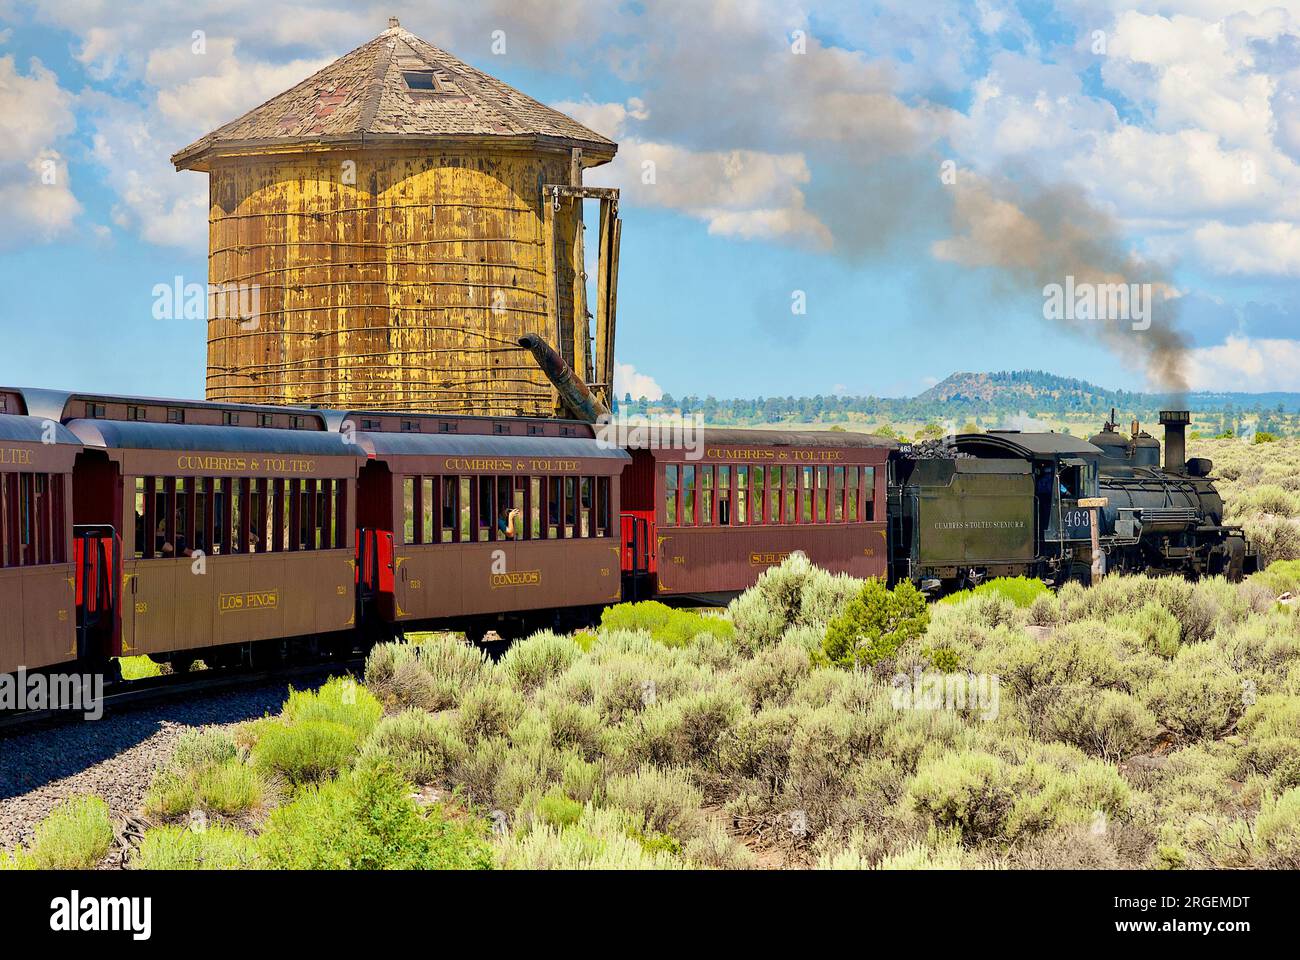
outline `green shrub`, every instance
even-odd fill
[[[729,605],[728,614],[736,629],[736,641],[742,649],[751,652],[780,641],[792,628],[807,627],[823,633],[828,622],[842,613],[844,608],[861,590],[862,581],[843,575],[835,575],[814,566],[802,552],[796,550],[779,565],[765,570],[754,585]]]
[[[1257,847],[1269,866],[1293,869],[1300,867],[1300,788],[1291,788],[1276,798],[1270,797],[1266,798],[1258,814],[1255,825],[1255,836]]]
[[[229,815],[237,815],[261,806],[266,798],[266,785],[256,770],[238,760],[229,760],[224,762],[206,766],[198,770],[194,779],[196,799],[206,809]]]
[[[564,672],[583,653],[571,637],[557,635],[549,631],[542,631],[513,644],[499,662],[498,669],[505,673],[518,688],[525,691],[537,689],[554,677]]]
[[[273,869],[485,869],[491,865],[491,855],[482,824],[459,824],[447,819],[437,807],[422,811],[410,796],[410,785],[394,771],[379,766],[351,771],[328,783],[307,786],[291,803],[272,811],[258,845],[266,864]]]
[[[690,783],[687,771],[680,769],[661,769],[650,766],[643,766],[633,774],[611,778],[606,784],[604,806],[620,808],[635,817],[634,823],[640,830],[672,836],[680,840],[689,839],[699,833],[698,812],[703,802],[702,794]]]
[[[799,721],[805,713],[801,708],[765,709],[754,715],[743,717],[723,739],[720,745],[720,765],[724,775],[756,783],[767,797],[773,797],[785,783],[789,767],[793,738]]]
[[[362,737],[371,730],[383,714],[382,706],[373,694],[350,677],[335,677],[316,690],[297,691],[292,689],[282,712],[283,717],[292,723],[319,722],[339,724],[350,728]]]
[[[316,781],[333,775],[349,766],[355,758],[362,737],[355,727],[324,719],[313,719],[290,724],[278,723],[267,726],[252,751],[253,763],[258,770],[267,775],[281,775],[294,785]]]
[[[751,851],[733,837],[718,823],[710,821],[704,829],[684,845],[682,852],[686,860],[694,867],[704,869],[731,870],[754,869],[758,860]]]
[[[1176,655],[1181,645],[1182,629],[1176,617],[1158,603],[1148,602],[1135,612],[1117,620],[1117,624],[1133,631],[1140,637],[1146,648],[1166,659],[1170,659]]]
[[[1276,737],[1300,737],[1300,698],[1278,694],[1271,694],[1261,697],[1247,708],[1239,723],[1239,731],[1253,738]]]
[[[664,844],[647,843],[628,821],[628,814],[618,810],[594,809],[588,805],[577,824],[560,829],[541,823],[523,833],[514,833],[504,837],[498,848],[499,864],[506,869],[533,870],[636,870],[681,869],[686,866],[684,860],[664,848]]]
[[[1253,444],[1276,443],[1279,437],[1272,433],[1264,431],[1257,431],[1254,436]]]
[[[874,665],[894,655],[902,644],[923,634],[929,622],[929,614],[923,595],[909,582],[903,581],[891,591],[880,579],[866,580],[859,596],[850,602],[843,613],[829,623],[823,647],[826,655],[835,664],[846,667]]]
[[[256,840],[238,830],[218,825],[211,825],[198,832],[186,826],[164,825],[146,830],[140,847],[131,858],[130,865],[133,869],[152,870],[219,870],[252,869],[260,866]]]
[[[0,867],[42,870],[88,870],[97,867],[107,854],[113,842],[113,831],[107,804],[98,797],[81,796],[70,798],[59,803],[36,828],[33,840],[28,847],[11,856],[0,856]]]
[[[973,597],[995,596],[1010,600],[1016,607],[1024,609],[1030,608],[1039,597],[1051,597],[1051,590],[1038,578],[1018,577],[1001,577],[982,583],[971,590],[964,591],[944,597],[938,602],[946,604],[962,603]]]
[[[519,693],[509,688],[484,684],[470,690],[462,699],[458,719],[459,729],[466,742],[472,744],[481,739],[507,736],[518,721],[524,711],[524,702]]]
[[[163,671],[160,665],[147,656],[118,657],[119,666],[123,680],[133,680],[161,676]]]
[[[1111,761],[1119,761],[1137,752],[1158,733],[1156,717],[1133,696],[1116,690],[1100,690],[1085,686],[1045,687],[1035,691],[1030,704],[1037,735],[1046,740],[1056,740],[1076,746],[1084,751]]]
[[[1241,678],[1225,667],[1216,668],[1212,665],[1181,665],[1181,657],[1175,660],[1175,669],[1165,675],[1155,678],[1140,696],[1164,728],[1183,740],[1194,740],[1218,737],[1229,729],[1243,711]]]
[[[419,637],[406,644],[387,644],[375,646],[367,660],[366,683],[384,703],[402,707],[412,707],[434,712],[457,706],[464,694],[483,680],[490,671],[486,653],[458,636],[449,634],[433,634]]]
[[[147,814],[153,816],[174,816],[188,812],[197,806],[197,791],[194,772],[165,766],[156,771],[144,799],[144,809]]]
[[[705,634],[729,641],[734,633],[734,627],[729,621],[667,606],[657,601],[632,602],[608,607],[601,613],[601,632],[622,630],[647,632],[657,641],[669,647],[685,647],[701,634]]]
[[[467,757],[468,749],[457,728],[455,719],[448,714],[431,715],[420,710],[409,710],[385,718],[377,725],[361,748],[358,765],[368,765],[386,761],[404,777],[417,784],[430,784],[443,782],[455,767]]]
[[[223,763],[238,758],[238,749],[233,738],[226,731],[211,729],[187,729],[180,734],[169,763],[175,768],[194,770],[210,765]]]
[[[561,788],[554,787],[538,802],[536,812],[538,817],[544,822],[554,827],[561,828],[576,824],[582,815],[583,805],[566,796]]]
[[[1300,560],[1277,560],[1269,565],[1266,569],[1255,575],[1251,579],[1267,586],[1275,596],[1289,592],[1295,594],[1300,592]]]
[[[947,752],[921,765],[910,785],[908,795],[915,808],[942,829],[958,829],[964,839],[977,842],[1002,836],[1015,800],[1011,768],[999,758],[984,751]]]
[[[781,642],[761,650],[740,668],[736,676],[737,685],[744,693],[751,707],[778,706],[787,703],[795,690],[811,670],[808,651],[793,643]]]

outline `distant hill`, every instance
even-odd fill
[[[793,423],[880,426],[891,424],[974,424],[977,428],[1033,422],[1037,418],[1094,429],[1115,409],[1122,423],[1134,416],[1146,424],[1154,421],[1159,410],[1184,405],[1196,415],[1198,429],[1217,432],[1257,429],[1289,436],[1300,436],[1300,393],[1261,393],[1195,392],[1180,396],[1107,389],[1084,380],[1062,377],[1042,371],[1004,371],[996,372],[957,372],[914,397],[893,398],[836,394],[723,399],[690,395],[678,398],[669,395],[652,402],[624,399],[618,407],[630,415],[672,412],[702,415],[706,423],[743,425]]]
[[[1248,411],[1300,412],[1300,393],[1245,393],[1194,391],[1178,398],[1165,394],[1110,390],[1080,379],[1062,377],[1042,371],[1004,371],[994,373],[955,373],[912,399],[911,403],[966,407],[973,413],[994,413],[1013,408],[1057,413],[1088,412],[1116,407],[1120,411],[1150,409],[1175,403],[1183,403],[1195,412]]]
[[[1110,391],[1083,380],[1061,377],[1041,371],[1012,371],[992,373],[955,373],[913,398],[917,403],[966,404],[974,406],[986,405],[990,407],[1019,404],[1026,409],[1042,406],[1089,409],[1123,402],[1128,396],[1118,391]]]

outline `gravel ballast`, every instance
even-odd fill
[[[168,760],[181,733],[190,728],[231,725],[279,711],[288,695],[288,683],[274,683],[234,691],[204,694],[185,701],[156,704],[110,712],[97,721],[71,722],[0,739],[0,850],[8,850],[31,840],[36,826],[59,801],[75,795],[96,795],[106,801],[114,818],[138,813],[156,768]],[[317,685],[300,681],[293,685],[299,688]]]

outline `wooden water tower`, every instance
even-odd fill
[[[555,388],[518,341],[523,334],[538,333],[606,400],[612,389],[619,227],[617,190],[582,187],[583,170],[612,160],[617,144],[407,32],[393,19],[385,32],[299,84],[182,150],[171,158],[177,169],[209,173],[210,201],[209,310],[207,396],[211,400],[502,415],[551,415],[560,411]],[[583,199],[600,200],[599,249],[594,344],[587,302],[582,213]],[[235,301],[257,312],[222,308]]]

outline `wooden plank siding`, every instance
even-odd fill
[[[516,339],[528,331],[544,333],[574,368],[586,367],[585,323],[575,324],[575,301],[581,306],[580,201],[563,198],[555,212],[541,185],[569,177],[570,156],[559,151],[375,148],[222,157],[211,162],[209,282],[214,286],[257,284],[261,315],[251,321],[234,316],[210,318],[207,397],[215,401],[306,404],[359,409],[420,409],[449,413],[551,416],[557,411],[552,386]],[[546,235],[553,214],[554,238]]]

